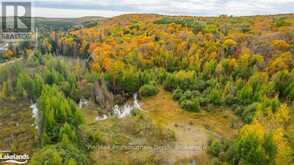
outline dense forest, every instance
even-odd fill
[[[30,142],[17,147],[17,144],[0,144],[18,152],[20,147],[28,147],[33,156],[29,164],[71,165],[80,164],[159,164],[187,164],[195,161],[199,164],[268,165],[292,165],[294,161],[294,15],[236,17],[223,15],[218,17],[186,17],[136,14],[113,17],[84,26],[58,30],[54,29],[42,34],[39,38],[37,47],[26,42],[14,48],[8,48],[1,57],[7,60],[22,57],[21,61],[0,66],[0,105],[0,119],[10,116],[9,107],[15,104],[37,104],[40,117],[36,124],[38,129],[25,127],[24,132],[33,132],[33,136],[27,137]],[[112,148],[103,152],[99,146],[165,146],[177,143],[181,138],[181,126],[189,127],[189,131],[182,133],[197,142],[197,128],[205,129],[201,133],[205,134],[204,151],[184,156],[179,153],[166,150],[160,152],[149,148],[138,150]],[[132,96],[138,94],[143,107],[132,110],[131,115],[125,118],[113,117],[103,120],[96,120],[92,117],[107,115],[115,116],[114,107],[132,101]],[[228,126],[208,123],[218,119],[226,122]],[[84,107],[78,105],[81,99],[89,100],[89,104]],[[150,105],[158,100],[163,99],[156,107]],[[12,137],[8,135],[0,136],[1,141]],[[174,154],[176,160],[169,161]],[[174,109],[184,111],[175,113]],[[1,123],[0,129],[4,129]],[[219,113],[225,116],[220,117]]]

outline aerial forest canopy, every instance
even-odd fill
[[[187,111],[191,116],[205,110],[213,115],[219,109],[225,109],[230,111],[240,119],[241,124],[236,135],[231,138],[220,137],[211,139],[206,149],[212,164],[255,165],[290,165],[294,163],[294,24],[294,15],[257,16],[247,17],[236,17],[223,15],[218,17],[202,17],[147,15],[132,14],[119,16],[99,21],[99,23],[88,27],[71,29],[67,31],[52,31],[40,37],[37,54],[30,63],[29,67],[35,66],[43,70],[33,73],[27,73],[18,68],[14,77],[4,76],[9,74],[9,68],[0,70],[1,76],[0,81],[1,97],[23,98],[36,101],[42,113],[42,128],[39,133],[39,144],[42,149],[39,154],[33,157],[31,164],[36,164],[40,162],[52,164],[89,164],[92,160],[91,156],[86,156],[96,144],[107,144],[101,136],[106,133],[90,133],[97,128],[89,127],[76,103],[81,98],[94,99],[95,103],[110,113],[113,102],[121,104],[138,92],[140,99],[151,98],[164,90],[171,94],[173,99],[183,111]],[[149,122],[144,116],[144,112],[137,112],[131,120]],[[10,58],[16,55],[15,50],[9,48],[1,58]],[[106,93],[103,99],[110,102],[105,106],[101,101],[102,96],[95,93],[96,90]],[[67,63],[67,59],[79,59],[85,61],[85,65],[78,63]],[[53,56],[64,56],[65,61],[54,61]],[[160,164],[159,160],[149,160],[144,162],[154,164]],[[16,50],[20,52],[28,52],[30,47]],[[160,133],[167,139],[172,139],[168,133]],[[232,123],[232,127],[236,127],[237,123]],[[80,158],[78,152],[82,153]]]

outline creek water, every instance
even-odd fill
[[[98,116],[96,117],[96,121],[106,120],[107,119],[111,117],[123,118],[128,116],[131,115],[132,111],[137,109],[140,110],[142,109],[141,106],[138,101],[138,95],[136,94],[133,95],[133,100],[131,104],[129,103],[125,103],[125,104],[121,106],[117,105],[114,106],[112,110],[112,115],[108,115]]]
[[[132,103],[125,103],[124,105],[118,106],[120,105],[115,105],[112,109],[112,115],[107,115],[105,114],[101,116],[97,116],[96,119],[96,121],[100,121],[109,119],[111,117],[123,118],[128,116],[131,115],[132,111],[137,109],[140,110],[142,109],[141,106],[138,101],[138,95],[136,94],[134,94]],[[38,108],[36,102],[29,107],[32,109],[32,116],[35,120],[35,121],[34,125],[37,130],[39,130],[39,123],[40,117]],[[81,99],[79,102],[79,108],[81,108],[89,103],[89,101],[85,99]]]
[[[32,110],[32,117],[34,120],[34,124],[33,125],[35,126],[36,130],[39,130],[39,126],[40,116],[38,108],[36,103],[32,104],[30,107]]]
[[[88,105],[89,101],[85,99],[81,98],[83,99],[80,99],[79,104],[79,108],[81,108],[86,105]]]

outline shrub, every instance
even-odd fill
[[[246,107],[242,113],[242,116],[241,116],[244,122],[249,123],[251,122],[254,117],[256,113],[256,109],[257,105],[258,104],[254,103]]]
[[[179,100],[182,96],[184,92],[182,89],[177,88],[173,93],[173,99],[175,100]]]
[[[214,110],[214,106],[212,104],[208,104],[207,106],[207,110],[208,112],[212,112]]]
[[[254,93],[252,92],[254,92],[252,87],[250,85],[246,84],[241,90],[237,91],[237,96],[239,103],[244,105],[252,103],[254,100],[253,101],[254,97]]]
[[[143,85],[139,90],[139,95],[143,97],[153,96],[157,94],[158,92],[158,88],[153,85],[149,84],[145,84],[147,85]]]
[[[222,95],[222,91],[218,89],[214,88],[210,91],[208,98],[210,103],[217,105],[220,105],[222,102],[222,97],[221,99]]]
[[[177,88],[177,84],[175,82],[175,76],[171,74],[167,75],[167,76],[163,83],[164,89],[168,91],[172,91]]]
[[[133,109],[135,110],[131,111],[131,115],[136,118],[139,119],[144,119],[144,115],[143,111],[142,111],[138,109]]]
[[[293,74],[294,72],[290,73],[287,71],[278,71],[273,77],[273,87],[276,92],[279,93],[279,97],[284,98],[288,98],[293,99],[294,97],[294,84],[293,82],[294,78]]]
[[[180,102],[186,100],[190,100],[192,98],[193,94],[190,90],[188,90],[184,92],[181,96],[179,100]]]
[[[206,106],[209,102],[208,98],[206,97],[199,97],[200,105],[202,106]]]
[[[217,158],[212,158],[211,163],[213,165],[221,165],[223,163]]]
[[[220,142],[219,142],[216,140],[212,140],[208,147],[208,150],[207,150],[209,154],[210,154],[216,157],[218,156],[222,149]]]
[[[224,102],[226,105],[232,105],[237,102],[234,96],[230,94],[226,96],[225,95]]]
[[[194,98],[190,100],[182,100],[180,103],[181,107],[185,110],[189,111],[198,112],[200,111],[200,104],[199,99]]]

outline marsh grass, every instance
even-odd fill
[[[34,119],[32,117],[32,113],[29,102],[23,101],[17,101],[5,100],[1,99],[0,102],[0,150],[7,150],[22,153],[32,154],[34,150],[35,146],[35,128],[32,124],[34,123]]]

